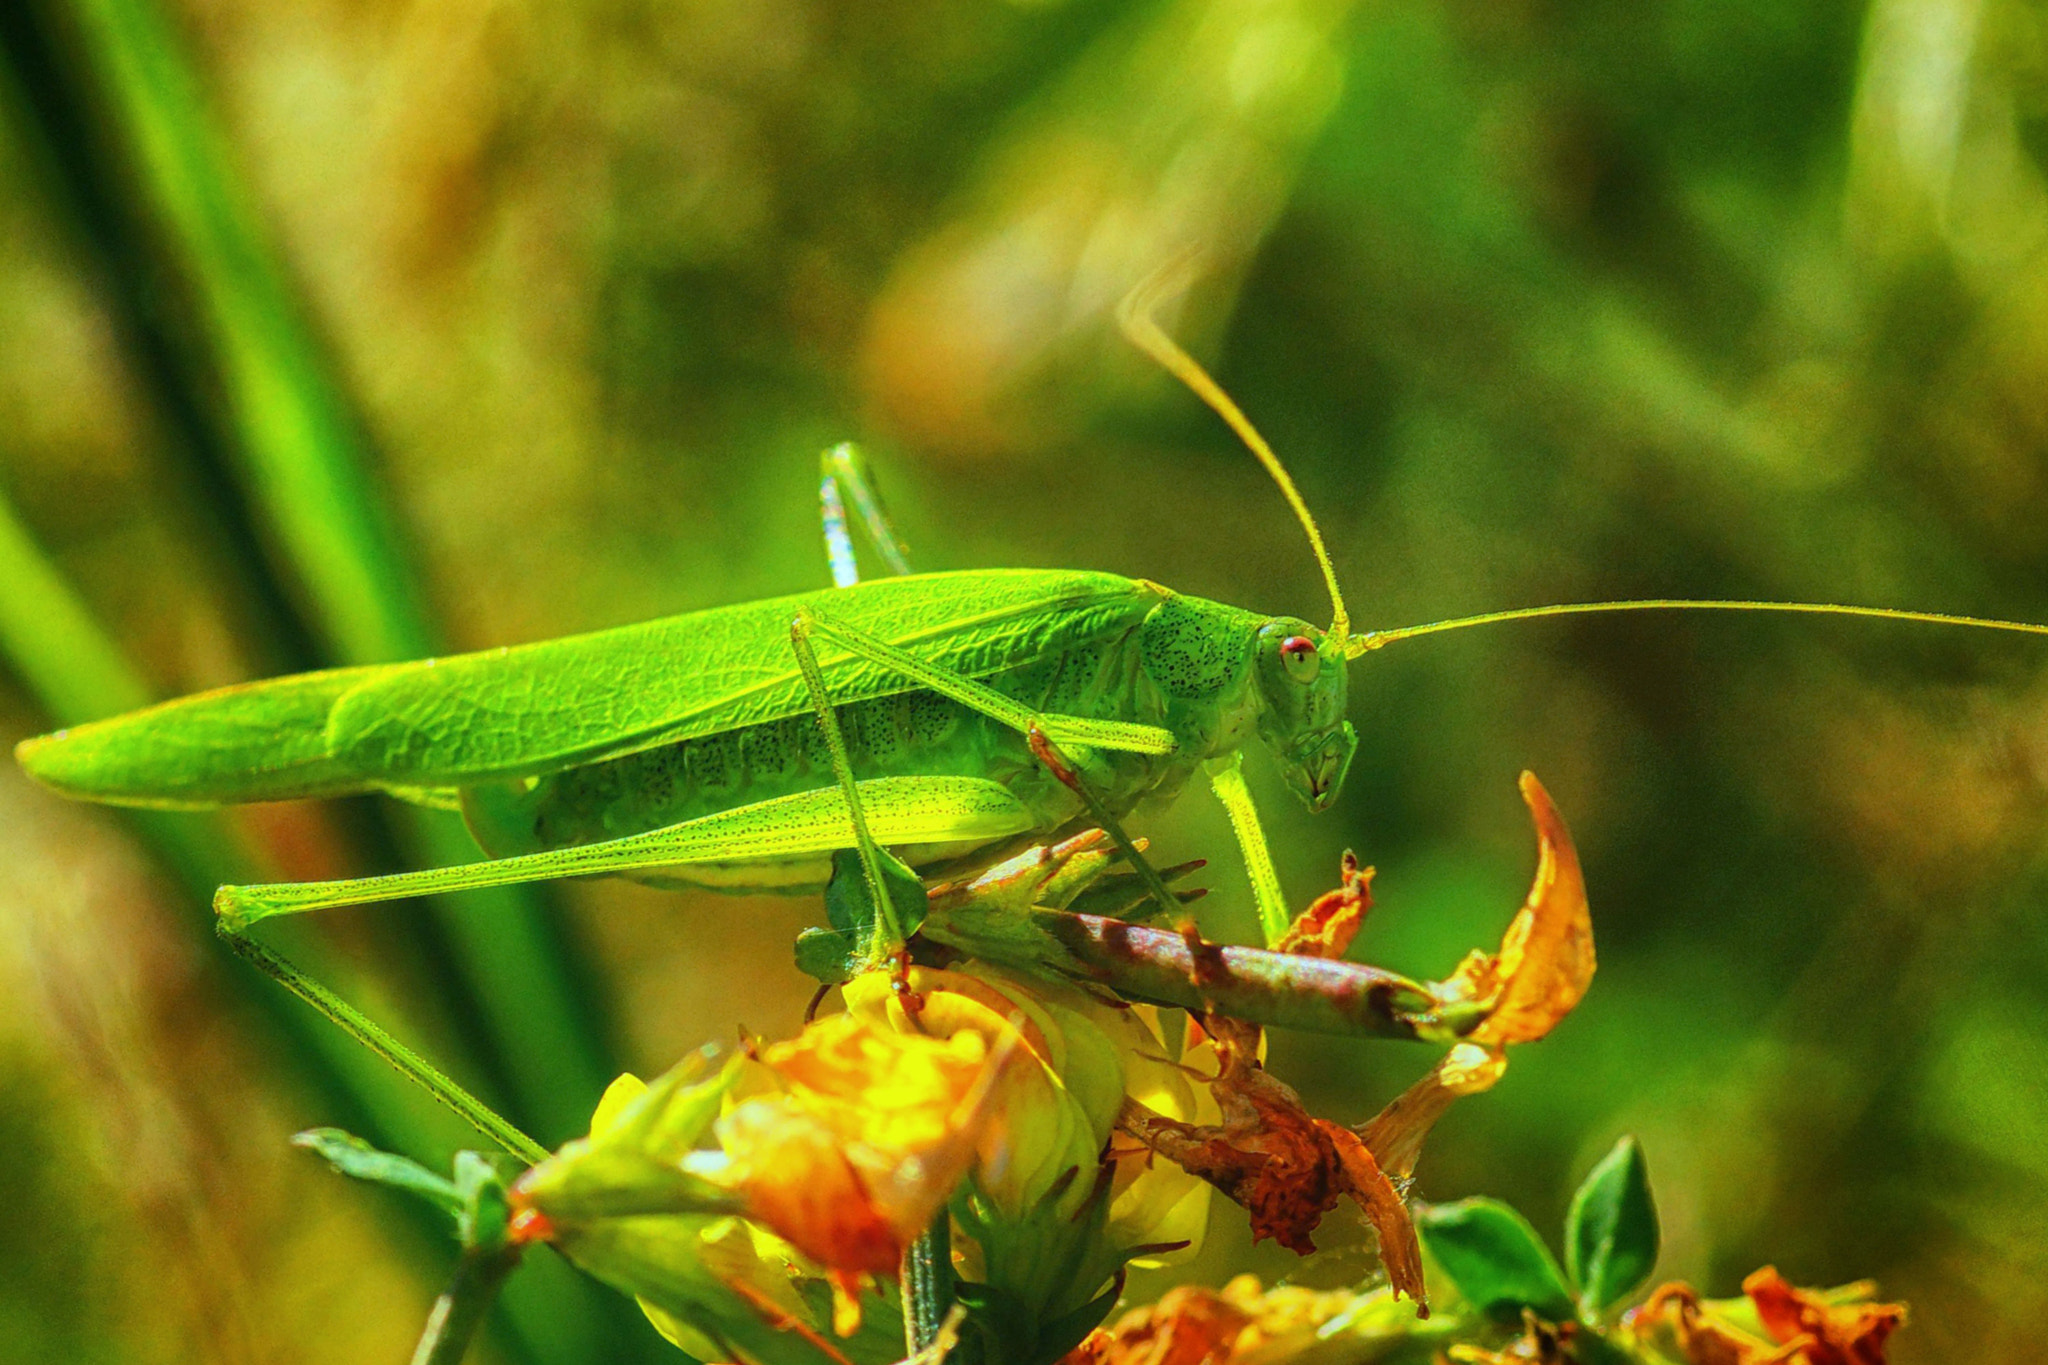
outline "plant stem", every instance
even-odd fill
[[[508,1246],[491,1251],[465,1250],[448,1285],[435,1301],[411,1361],[411,1365],[458,1365],[503,1284],[520,1260],[520,1247]]]
[[[1038,910],[1030,912],[1030,935],[976,916],[935,913],[922,926],[925,936],[984,960],[1027,970],[1049,971],[1103,986],[1133,1000],[1218,1013],[1256,1023],[1338,1035],[1449,1041],[1478,1023],[1484,1012],[1472,1011],[1469,1018],[1447,1009],[1424,985],[1397,974],[1361,964],[1247,947],[1206,944],[1200,957],[1180,933],[1092,915]]]
[[[906,1339],[911,1357],[933,1345],[955,1299],[955,1282],[951,1251],[951,1216],[947,1209],[941,1208],[924,1234],[911,1245],[904,1258],[901,1281]]]

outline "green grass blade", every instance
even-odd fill
[[[50,716],[62,724],[148,702],[147,686],[60,573],[41,552],[4,499],[0,499],[0,654]],[[475,1140],[467,1128],[420,1101],[420,1093],[372,1052],[240,968],[209,931],[202,936],[221,956],[230,988],[253,1005],[285,1041],[291,1067],[313,1086],[334,1118],[397,1150],[437,1154]],[[517,1360],[612,1358],[622,1349],[617,1315],[596,1305],[587,1287],[560,1273],[523,1275],[502,1300]],[[178,878],[194,906],[209,907],[215,885],[261,877],[264,871],[242,853],[243,842],[228,821],[210,814],[128,811],[123,816]],[[425,1220],[413,1220],[410,1249],[423,1258],[441,1254],[439,1230]],[[311,941],[295,945],[294,954],[322,978],[336,979],[336,964]]]
[[[220,396],[207,411],[243,495],[293,583],[281,596],[305,603],[310,629],[334,662],[365,663],[432,654],[438,643],[419,602],[399,537],[368,473],[364,433],[236,171],[232,150],[208,115],[201,86],[162,10],[150,0],[77,0],[43,27],[59,54],[47,76],[77,85],[71,105],[94,125],[66,147],[94,155],[98,165],[65,164],[65,173],[97,180],[85,202],[116,201],[116,217],[145,239],[113,263],[132,270],[145,261],[187,307],[136,324],[166,330],[165,345],[180,357],[174,383]],[[437,909],[466,993],[482,1014],[492,1062],[521,1120],[550,1138],[576,1132],[612,1072],[596,1016],[539,894],[507,889],[473,896]],[[408,811],[397,815],[399,845],[418,862],[446,863],[474,856],[464,833],[451,821]]]

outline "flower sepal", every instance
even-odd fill
[[[609,1088],[594,1117],[591,1136],[569,1142],[518,1180],[511,1197],[520,1209],[533,1209],[558,1229],[609,1218],[662,1214],[723,1214],[741,1212],[744,1202],[736,1191],[691,1169],[694,1152],[707,1136],[741,1074],[744,1060],[736,1057],[720,1064],[707,1048],[693,1054],[650,1085],[623,1076]]]

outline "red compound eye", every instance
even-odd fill
[[[1319,670],[1319,654],[1315,642],[1304,636],[1290,636],[1282,641],[1279,650],[1289,676],[1298,682],[1305,683],[1313,681]]]

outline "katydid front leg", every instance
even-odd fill
[[[1235,751],[1224,757],[1213,760],[1206,766],[1213,791],[1226,811],[1247,868],[1266,946],[1275,947],[1292,923],[1293,913],[1283,894],[1256,808],[1242,774],[1242,751]]]

